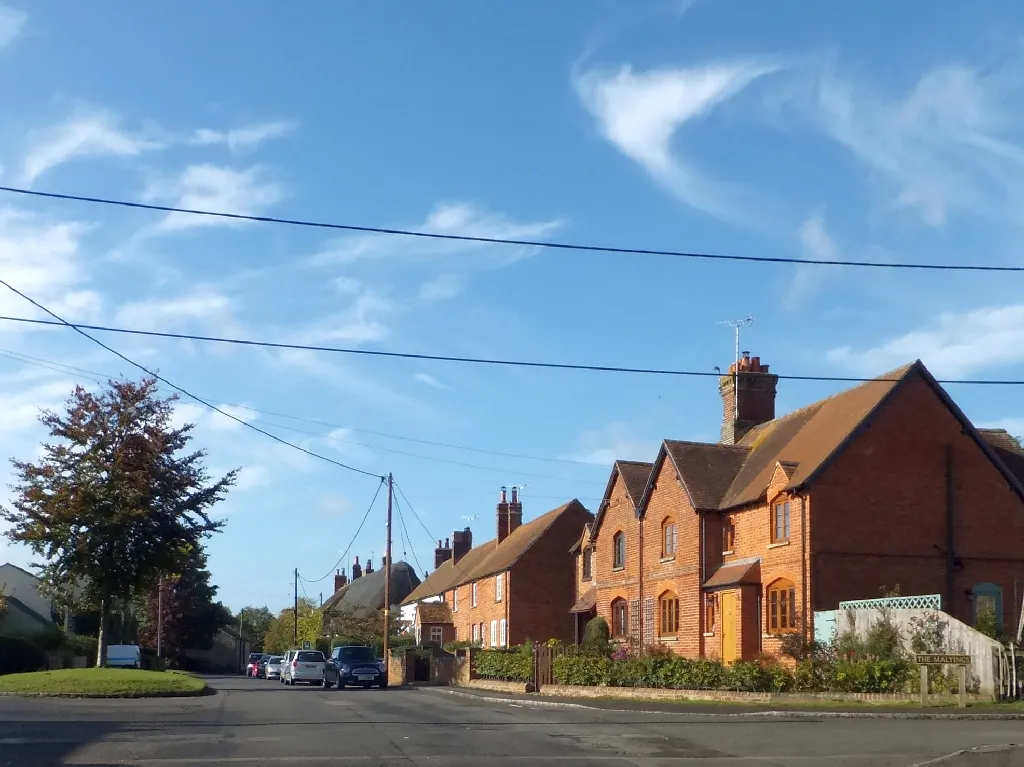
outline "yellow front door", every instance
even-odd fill
[[[722,661],[726,664],[732,664],[737,658],[737,639],[736,635],[737,617],[737,595],[735,591],[721,592],[721,605]]]

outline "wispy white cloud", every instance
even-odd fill
[[[626,423],[614,422],[597,429],[585,431],[580,437],[577,448],[570,453],[560,456],[562,459],[609,466],[617,459],[629,460],[652,461],[656,455],[659,447],[659,442],[638,437],[635,432],[635,428]]]
[[[1024,147],[1014,141],[1024,109],[1018,75],[1019,60],[1012,66],[991,67],[983,71],[952,63],[925,73],[910,92],[898,98],[888,97],[874,89],[845,80],[830,68],[822,75],[810,110],[813,123],[858,158],[871,171],[871,179],[882,190],[885,211],[910,211],[935,228],[944,224],[953,209],[1010,217],[1017,222],[1024,221]]]
[[[0,49],[4,48],[12,42],[20,33],[24,27],[28,19],[28,15],[23,11],[4,4],[0,4]]]
[[[23,163],[22,176],[24,182],[30,184],[46,172],[75,159],[89,157],[136,157],[145,152],[162,148],[164,144],[152,138],[130,132],[121,127],[120,120],[110,112],[82,108],[62,122],[36,134]]]
[[[505,265],[531,255],[536,249],[526,247],[383,235],[357,235],[336,240],[311,259],[314,265],[348,264],[365,259],[435,260],[441,258],[459,257],[458,265],[464,268]],[[517,222],[503,215],[492,213],[468,202],[445,202],[436,204],[423,222],[405,228],[436,234],[518,240],[540,240],[563,226],[563,221],[556,219],[528,222]]]
[[[463,277],[457,274],[445,273],[431,279],[421,286],[418,295],[421,301],[434,302],[448,300],[457,297],[463,290],[465,286],[465,281]]]
[[[82,321],[97,318],[102,304],[99,295],[87,287],[88,273],[83,265],[80,250],[82,238],[90,227],[80,222],[53,222],[9,208],[0,208],[0,272],[11,285],[56,311]],[[0,287],[0,313],[19,316],[41,316],[40,312],[12,293]],[[5,332],[23,331],[29,328],[12,324],[4,327]]]
[[[164,329],[186,325],[195,321],[223,320],[231,314],[232,302],[228,297],[208,287],[199,287],[186,294],[174,297],[132,302],[121,307],[116,314],[116,323],[123,326],[145,330]]]
[[[961,313],[945,312],[923,328],[896,336],[880,344],[859,349],[848,345],[828,351],[828,359],[833,363],[862,375],[878,375],[919,357],[934,374],[940,377],[960,377],[1003,366],[1024,362],[1024,303],[1000,306],[985,307]]]
[[[189,423],[194,424],[199,432],[207,431],[216,432],[230,432],[243,428],[242,424],[228,416],[196,403],[184,401],[176,404],[172,419],[172,425],[177,428]],[[219,409],[243,421],[248,422],[255,418],[255,413],[249,409],[241,406],[223,405],[218,405]]]
[[[362,283],[357,279],[346,276],[340,276],[333,279],[331,282],[332,287],[339,293],[346,295],[351,295],[359,292],[362,288]]]
[[[62,377],[43,382],[35,382],[25,388],[6,391],[0,395],[0,434],[7,439],[25,439],[22,449],[27,449],[31,442],[25,438],[40,432],[42,428],[38,420],[41,410],[48,409],[59,413],[64,402],[72,393],[77,382]],[[10,454],[12,446],[8,445],[5,449]],[[23,452],[18,455],[24,458],[29,456]]]
[[[152,184],[145,195],[148,200],[162,200],[180,208],[206,210],[244,215],[259,215],[284,197],[284,188],[277,183],[265,179],[265,171],[257,166],[239,170],[211,164],[190,165],[176,180]],[[160,224],[159,231],[168,232],[212,226],[240,226],[247,222],[225,218],[179,213],[170,213]]]
[[[439,389],[445,389],[449,388],[433,376],[425,373],[419,372],[414,375],[414,380],[415,380],[428,386]]]
[[[839,248],[827,229],[823,213],[817,212],[802,223],[798,232],[799,241],[805,258],[821,261],[835,261],[840,259]],[[820,266],[803,265],[796,268],[786,299],[786,308],[795,309],[815,291],[827,276],[826,270]]]
[[[344,342],[358,344],[383,340],[389,333],[389,328],[384,320],[393,313],[396,307],[392,300],[370,289],[360,292],[344,310],[321,318],[303,328],[297,335],[299,343],[307,343]]]
[[[237,151],[254,148],[267,141],[283,137],[294,131],[297,126],[291,121],[274,121],[259,124],[255,124],[227,130],[201,129],[196,131],[188,142],[194,145],[206,146],[211,145],[224,145],[233,151]]]
[[[603,136],[629,158],[638,163],[658,183],[664,186],[686,205],[725,220],[751,223],[748,194],[708,176],[700,171],[681,153],[673,151],[672,143],[678,132],[687,124],[706,118],[718,107],[757,80],[779,69],[778,62],[760,60],[738,60],[689,68],[657,69],[639,73],[627,66],[615,72],[593,70],[575,76],[574,86],[581,101],[595,119]]]

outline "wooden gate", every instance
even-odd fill
[[[546,685],[557,684],[553,672],[553,665],[555,658],[565,654],[565,646],[552,647],[544,645],[535,645],[533,649],[533,675],[531,691],[538,692]]]

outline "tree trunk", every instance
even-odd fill
[[[100,605],[100,613],[97,648],[96,667],[103,667],[105,663],[106,650],[108,642],[109,622],[109,603],[107,598],[102,598]]]

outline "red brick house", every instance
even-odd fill
[[[687,657],[719,657],[728,662],[763,652],[778,653],[782,637],[795,631],[813,635],[813,612],[838,608],[839,601],[879,597],[883,589],[899,586],[903,594],[941,594],[943,610],[971,624],[982,603],[993,607],[1002,626],[1016,628],[1015,587],[1024,576],[1024,452],[1004,430],[977,430],[920,361],[775,419],[777,375],[747,354],[719,380],[723,406],[722,441],[714,444],[665,440],[640,494],[630,490],[621,462],[616,464],[594,524],[579,541],[576,557],[578,571],[589,556],[593,581],[577,581],[578,608],[592,592],[595,613],[606,617],[615,637],[640,644],[663,643]]]
[[[435,553],[435,570],[407,598],[402,604],[417,604],[417,613],[432,618],[441,615],[439,606],[423,602],[429,598],[442,597],[450,623],[443,624],[445,636],[493,647],[518,645],[528,639],[544,641],[553,637],[568,642],[573,641],[572,624],[567,615],[576,598],[576,579],[573,559],[565,555],[578,537],[580,529],[593,520],[593,515],[575,499],[526,523],[522,523],[522,504],[514,487],[509,501],[506,489],[502,488],[496,515],[497,537],[476,547],[472,547],[472,534],[469,528],[454,534],[451,547],[439,545]]]

